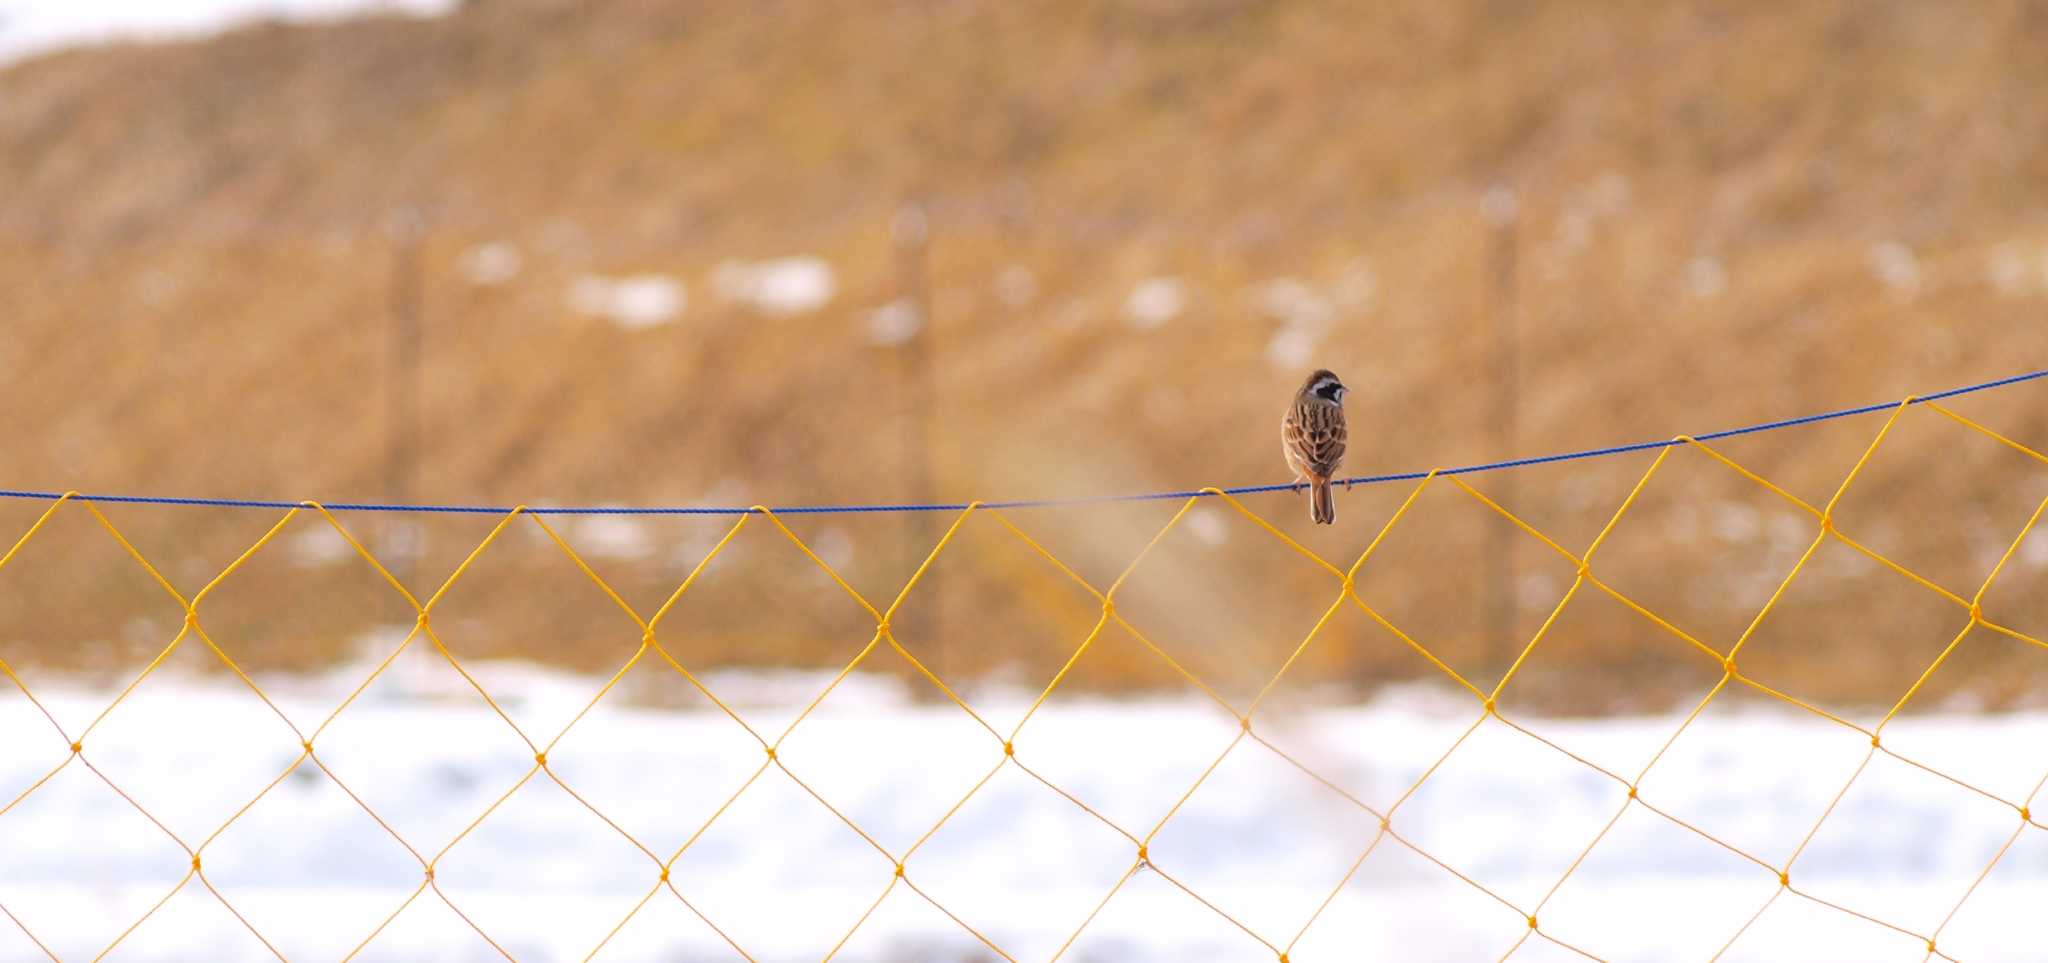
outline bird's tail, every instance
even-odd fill
[[[1331,482],[1326,478],[1311,479],[1311,508],[1313,521],[1318,524],[1331,524],[1334,520],[1334,502]]]

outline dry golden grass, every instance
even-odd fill
[[[9,487],[344,500],[383,495],[392,217],[416,209],[424,220],[425,450],[414,495],[425,501],[781,504],[909,499],[896,353],[867,339],[869,313],[897,296],[889,220],[908,197],[932,217],[933,483],[943,499],[1082,494],[1282,480],[1274,423],[1300,368],[1272,363],[1268,283],[1293,278],[1326,300],[1332,319],[1313,356],[1354,383],[1355,472],[1400,470],[1489,458],[1484,190],[1509,183],[1521,201],[1522,454],[1655,438],[1883,399],[2048,365],[2048,94],[2028,71],[2048,33],[2040,3],[1743,5],[1090,3],[891,5],[506,1],[436,21],[253,28],[205,42],[63,53],[0,70],[0,377],[0,481]],[[1725,650],[1798,542],[1768,497],[1698,453],[1678,453],[1605,551],[1645,604]],[[1844,525],[1967,596],[2048,489],[2048,470],[1915,410],[1844,505]],[[1269,675],[1328,597],[1320,575],[1212,505],[1214,543],[1179,532],[1139,571],[1126,608],[1198,671],[1240,688]],[[0,659],[125,672],[178,621],[83,513],[69,513],[0,575]],[[1826,557],[1753,644],[1790,690],[1855,703],[1895,698],[1956,629],[1881,571]],[[1042,682],[1093,624],[1094,606],[992,524],[977,520],[929,588],[948,671]],[[699,663],[841,663],[867,639],[864,617],[758,525],[675,615],[679,654]],[[546,541],[519,531],[446,604],[468,653],[609,668],[638,634]],[[289,668],[349,657],[363,630],[398,613],[364,569],[302,561],[287,537],[208,602],[224,646],[253,666]],[[1483,507],[1433,490],[1360,579],[1368,598],[1454,664],[1497,677],[1507,642],[1482,637]],[[1715,673],[1618,604],[1573,604],[1510,694],[1577,711],[1653,706],[1695,698]],[[195,590],[277,518],[263,513],[119,508],[111,516],[183,591]],[[1580,551],[1648,463],[1647,456],[1517,471],[1510,507]],[[1805,497],[1824,500],[1879,425],[1863,419],[1729,443],[1727,453]],[[1156,503],[1014,517],[1101,586],[1174,508]],[[776,319],[718,300],[711,279],[721,262],[790,254],[829,260],[839,290],[822,312]],[[886,597],[936,531],[897,517],[797,519],[798,533],[847,546],[849,578]],[[1345,617],[1290,681],[1357,686],[1434,671],[1362,619]],[[677,324],[628,332],[568,307],[578,276],[673,275],[690,297]],[[2048,652],[1970,640],[1936,688],[2001,704],[2041,698]],[[657,605],[717,533],[715,521],[655,522],[648,557],[597,562],[637,606]],[[1405,493],[1388,488],[1345,494],[1335,529],[1311,532],[1289,495],[1250,502],[1320,553],[1355,557]],[[2048,450],[2048,408],[2038,385],[1956,403],[2019,442]],[[2009,625],[2048,636],[2047,567],[2033,553],[1993,593]],[[1108,639],[1076,671],[1103,687],[1177,684],[1128,640]],[[432,519],[413,579],[427,589],[488,531],[487,519]],[[1136,331],[1120,317],[1133,284],[1162,275],[1183,283],[1187,308],[1159,330]],[[1524,640],[1570,580],[1532,539],[1521,547]],[[461,259],[489,241],[517,245],[524,267],[502,287],[470,284]],[[42,506],[9,502],[0,517],[20,532]],[[1031,297],[999,294],[1026,270]]]

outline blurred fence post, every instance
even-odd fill
[[[899,396],[905,409],[901,413],[901,468],[907,501],[925,505],[935,501],[929,445],[928,420],[932,413],[933,396],[928,265],[930,223],[924,207],[915,201],[902,204],[891,221],[897,275],[896,301],[911,317],[910,331],[898,349]],[[944,596],[935,572],[927,572],[920,584],[922,601],[904,609],[906,637],[926,643],[932,671],[942,673],[950,661],[949,642],[945,635]],[[936,535],[931,512],[906,512],[903,573],[907,578],[931,547]]]
[[[1515,457],[1518,408],[1517,307],[1518,199],[1512,188],[1498,183],[1486,191],[1480,208],[1488,230],[1487,257],[1486,312],[1490,317],[1489,375],[1492,387],[1490,400],[1494,459],[1503,460]],[[1498,516],[1493,518],[1487,569],[1487,636],[1491,661],[1503,673],[1515,656],[1517,611],[1515,552],[1518,538],[1512,522]],[[1515,508],[1514,472],[1510,469],[1493,474],[1494,497],[1504,506]]]
[[[393,250],[389,295],[387,426],[385,497],[389,503],[404,504],[414,498],[420,438],[420,378],[422,277],[420,261],[425,229],[424,220],[416,208],[405,208],[394,214],[388,227]],[[386,515],[381,556],[394,576],[404,583],[410,578],[419,546],[419,534],[411,517]]]

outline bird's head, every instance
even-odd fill
[[[1320,369],[1310,375],[1303,388],[1303,393],[1314,396],[1329,403],[1341,405],[1348,389],[1335,374],[1326,369]]]

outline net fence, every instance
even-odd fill
[[[1127,844],[1123,870],[1083,915],[1027,921],[1032,930],[1057,934],[1055,959],[1063,957],[1140,874],[1153,874],[1242,935],[1246,952],[1289,963],[1366,860],[1387,847],[1406,850],[1472,891],[1522,931],[1502,959],[1538,946],[1591,959],[1603,958],[1596,941],[1545,920],[1552,899],[1631,812],[1660,819],[1745,863],[1772,888],[1746,917],[1698,955],[1720,959],[1777,906],[1793,900],[1885,930],[1926,959],[1957,960],[1943,939],[1950,922],[2026,833],[2048,831],[2038,809],[2045,772],[2024,795],[2002,792],[1887,742],[1887,729],[1971,637],[1988,633],[2039,651],[2048,643],[1987,611],[1985,599],[2048,509],[2040,502],[1979,583],[1958,591],[1903,565],[1836,523],[1835,509],[1908,410],[1922,410],[2048,468],[2048,457],[1927,397],[1893,404],[1860,457],[1824,503],[1805,499],[1736,461],[1708,439],[1687,437],[1628,450],[1655,450],[1647,467],[1588,544],[1567,545],[1450,471],[1406,477],[1406,497],[1355,558],[1327,558],[1290,535],[1238,497],[1256,489],[1171,492],[1179,507],[1112,580],[1089,580],[1032,533],[1021,503],[938,506],[952,516],[914,574],[889,598],[865,595],[770,507],[731,510],[730,526],[658,608],[634,607],[562,536],[551,512],[509,506],[463,561],[430,593],[412,592],[349,523],[347,511],[313,502],[282,505],[275,523],[225,567],[188,592],[101,510],[102,497],[59,493],[0,560],[0,592],[10,570],[60,513],[84,513],[180,609],[183,618],[172,639],[84,725],[65,725],[18,668],[0,659],[0,671],[46,722],[35,749],[60,748],[63,759],[0,805],[0,852],[13,814],[66,771],[85,770],[151,823],[186,860],[175,883],[136,918],[109,921],[98,956],[114,954],[182,891],[202,890],[272,955],[283,958],[282,941],[208,877],[209,846],[303,768],[318,769],[408,855],[418,872],[410,891],[337,956],[375,955],[381,936],[421,901],[440,902],[466,924],[480,945],[511,959],[521,952],[437,879],[437,866],[530,782],[552,782],[644,858],[644,893],[587,952],[601,958],[615,936],[656,901],[672,901],[712,930],[735,958],[764,959],[680,878],[678,862],[762,780],[787,780],[870,849],[876,896],[817,957],[831,960],[861,932],[884,902],[900,891],[928,904],[994,958],[1029,959],[994,926],[921,881],[919,854],[991,781],[1008,772],[1038,783]],[[1737,637],[1701,638],[1624,592],[1602,568],[1601,548],[1676,453],[1694,451],[1806,518],[1805,546]],[[209,599],[291,525],[328,527],[374,572],[412,619],[408,630],[332,710],[312,715],[287,710],[208,628]],[[1461,670],[1358,591],[1359,578],[1424,493],[1445,488],[1513,526],[1571,567],[1569,586],[1491,686]],[[515,527],[530,527],[604,594],[639,635],[639,645],[560,728],[521,724],[443,635],[436,608]],[[1120,592],[1157,545],[1213,499],[1321,575],[1322,592],[1299,601],[1318,616],[1274,673],[1247,696],[1212,683],[1119,603]],[[323,756],[323,737],[406,652],[425,652],[457,674],[529,755],[522,775],[446,839],[403,832]],[[1094,803],[1036,754],[1034,723],[1079,660],[1111,632],[1128,634],[1161,669],[1182,680],[1235,725],[1232,735],[1159,819],[1137,824]],[[1950,612],[1953,635],[1873,725],[1859,722],[1744,673],[1745,646],[1824,546],[1832,543],[1897,574]],[[788,722],[770,726],[752,717],[681,644],[691,592],[744,529],[766,526],[817,570],[825,591],[842,593],[872,622],[872,636]],[[1268,734],[1272,694],[1341,614],[1359,613],[1388,633],[1459,698],[1470,723],[1417,778],[1386,798],[1370,798]],[[899,641],[897,627],[927,599],[917,593],[973,519],[983,519],[1100,607],[1093,625],[1016,721],[1001,720],[964,694],[961,682]],[[1198,790],[1237,754],[1256,754],[1307,777],[1376,828],[1320,900],[1297,908],[1295,924],[1281,929],[1234,911],[1153,846]],[[200,649],[265,706],[299,751],[262,789],[204,833],[176,832],[99,760],[121,747],[104,744],[102,723],[178,650]],[[1612,815],[1574,850],[1577,858],[1535,899],[1513,897],[1403,827],[1406,808],[1482,726],[1514,729],[1611,789]],[[1861,761],[1790,850],[1763,851],[1681,816],[1643,784],[1708,707],[1738,691],[1774,702],[1862,741]],[[1633,612],[1649,636],[1719,675],[1641,768],[1620,770],[1575,751],[1537,719],[1504,709],[1503,698],[1575,597],[1601,595]],[[650,665],[688,685],[754,748],[751,769],[678,847],[642,837],[580,788],[559,764],[564,739],[637,668]],[[802,727],[831,724],[814,711],[846,680],[881,663],[910,673],[931,697],[955,710],[978,730],[977,780],[911,843],[892,845],[782,749]],[[2005,810],[2011,829],[1971,882],[1911,920],[1802,886],[1801,857],[1876,759],[1900,763]],[[45,957],[59,958],[45,923],[0,901],[0,911]],[[28,753],[27,733],[0,752]]]

